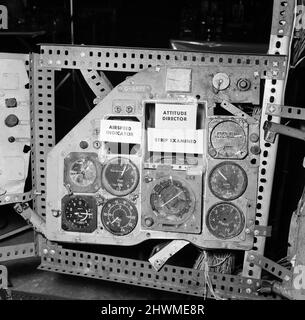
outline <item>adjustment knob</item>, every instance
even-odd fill
[[[241,79],[239,79],[237,83],[237,86],[240,91],[246,91],[250,89],[251,85],[251,83],[249,79],[243,78]]]
[[[19,121],[18,117],[16,115],[12,114],[10,115],[8,115],[5,120],[5,125],[8,127],[13,127],[17,125],[18,125]]]

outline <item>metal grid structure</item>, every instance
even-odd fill
[[[80,69],[88,83],[91,79],[91,87],[99,99],[110,90],[103,77],[96,81],[98,71],[121,71],[136,72],[152,66],[169,64],[175,66],[201,65],[208,66],[221,64],[227,66],[254,66],[259,74],[265,81],[261,126],[261,144],[262,152],[260,168],[256,222],[258,228],[266,228],[267,225],[277,148],[277,143],[270,145],[263,140],[263,124],[265,120],[280,122],[278,115],[271,116],[268,112],[269,104],[282,105],[288,66],[288,57],[293,21],[293,1],[275,1],[269,56],[239,55],[229,55],[160,50],[155,50],[124,48],[115,48],[51,45],[42,45],[40,55],[30,54],[30,92],[32,172],[33,189],[31,193],[22,195],[22,202],[34,197],[33,208],[40,216],[45,216],[46,203],[46,159],[48,151],[54,146],[55,138],[54,109],[54,78],[56,69]],[[42,263],[40,269],[149,287],[199,296],[206,296],[205,281],[202,271],[166,265],[162,271],[156,273],[148,262],[64,249],[43,240],[39,244],[41,248]],[[261,284],[260,276],[262,266],[255,263],[250,259],[252,252],[246,252],[243,277],[210,273],[214,289],[224,297],[258,299],[257,289]],[[35,255],[36,253],[35,244],[26,244],[19,247],[1,248],[2,261]],[[265,237],[257,235],[253,250],[259,254],[264,254]]]

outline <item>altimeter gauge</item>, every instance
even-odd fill
[[[218,203],[211,208],[208,213],[206,219],[206,225],[210,233],[217,238],[221,239],[225,239],[225,240],[233,238],[237,236],[241,233],[244,228],[245,224],[245,218],[243,213],[234,205],[230,203]]]
[[[161,181],[155,185],[153,189],[150,197],[150,201],[151,207],[159,222],[171,224],[177,224],[182,223],[187,220],[190,216],[194,209],[195,201],[194,196],[190,188],[180,181],[178,180],[169,178]]]
[[[247,185],[247,175],[243,168],[235,163],[231,162],[224,162],[217,165],[211,172],[209,176],[209,185],[210,189],[214,195],[220,199],[228,201],[233,200],[239,197],[243,194],[246,189]]]
[[[126,235],[132,232],[132,230],[136,227],[138,220],[138,213],[136,208],[134,204],[127,199],[119,198],[113,198],[106,202],[101,212],[101,220],[106,230],[115,235],[121,236]]]
[[[97,223],[97,219],[96,217],[97,213],[97,209],[96,202],[94,198],[89,196],[65,196],[62,201],[62,227],[65,231],[84,232],[92,232],[96,229]]]
[[[117,196],[124,196],[134,191],[138,184],[139,180],[139,172],[137,167],[132,161],[127,158],[123,157],[115,157],[108,161],[105,165],[102,172],[102,183],[105,189],[110,193]]]

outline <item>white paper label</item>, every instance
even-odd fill
[[[191,79],[192,69],[178,68],[169,68],[168,70],[167,68],[166,87],[166,91],[185,92],[190,92],[191,90]]]
[[[195,130],[196,126],[197,104],[161,104],[157,103],[155,107],[156,112],[155,115],[155,128],[166,129],[170,128],[177,129],[190,129]]]
[[[203,130],[181,129],[164,129],[148,128],[147,137],[148,135],[148,151],[155,152],[167,152],[182,153],[203,154]]]
[[[141,144],[141,123],[132,121],[112,120],[101,120],[101,124],[100,137],[101,141],[113,142]]]

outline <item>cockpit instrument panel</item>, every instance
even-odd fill
[[[207,65],[163,66],[151,67],[141,71],[128,78],[116,87],[65,137],[50,151],[48,159],[47,200],[47,237],[55,241],[130,246],[151,239],[183,239],[203,248],[251,249],[253,242],[253,233],[248,231],[254,228],[258,169],[260,153],[259,136],[259,120],[250,114],[246,117],[231,113],[215,111],[222,100],[242,108],[245,103],[248,109],[259,104],[260,95],[259,78],[252,72],[255,66],[225,65],[211,63]],[[240,89],[239,79],[246,79],[247,88]]]

